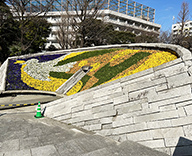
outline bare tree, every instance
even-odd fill
[[[162,43],[171,44],[172,42],[172,33],[169,31],[161,31],[160,34],[159,38],[159,42]]]
[[[184,31],[184,27],[185,23],[189,20],[189,4],[187,2],[183,2],[181,6],[181,10],[180,11],[177,18],[178,18],[178,23],[181,23],[181,35],[183,35]]]
[[[64,7],[65,10],[67,15],[67,19],[70,20],[70,28],[72,29],[74,38],[80,38],[80,47],[83,47],[85,43],[86,33],[86,29],[87,25],[91,25],[93,22],[98,16],[102,11],[101,11],[103,7],[106,3],[106,0],[96,0],[98,1],[92,0],[71,0],[73,1],[66,0]],[[75,41],[75,45],[77,44]]]
[[[40,24],[40,22],[38,22],[39,17],[44,17],[46,14],[53,6],[52,3],[53,5],[54,0],[45,0],[45,3],[40,3],[40,1],[38,0],[32,0],[34,1],[28,0],[6,0],[6,4],[10,5],[11,11],[14,17],[19,23],[20,32],[21,33],[17,34],[17,39],[20,45],[20,46],[22,53],[26,53],[25,52],[31,45],[36,39],[37,37],[38,27],[39,29],[38,24]],[[37,26],[35,30],[32,31],[35,31],[35,35],[33,37],[30,41],[25,39],[25,34],[30,31],[28,27],[26,27],[26,26],[30,20],[35,20],[37,24]]]
[[[72,29],[72,25],[71,21],[68,16],[65,16],[67,15],[61,12],[61,18],[58,20],[57,25],[58,23],[58,28],[55,35],[56,35],[56,38],[58,42],[62,49],[67,49],[72,48],[74,47],[73,42],[75,39],[75,33]]]
[[[189,4],[187,2],[183,2],[181,6],[181,9],[178,15],[177,19],[178,19],[177,23],[179,24],[180,28],[178,32],[176,33],[178,34],[174,34],[173,37],[173,43],[183,46],[184,43],[186,46],[185,36],[186,38],[189,32],[189,30],[185,29],[184,28],[187,21],[189,21]]]

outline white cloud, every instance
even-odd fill
[[[165,11],[169,11],[173,9],[173,7],[169,7],[165,9]]]

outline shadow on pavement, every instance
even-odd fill
[[[174,152],[173,155],[174,156],[192,156],[192,141],[183,137],[180,137]]]

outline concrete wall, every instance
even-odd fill
[[[133,45],[121,45],[128,48],[153,49],[161,48],[159,49],[175,50],[180,56],[180,58],[157,67],[146,70],[123,78],[79,93],[47,104],[45,115],[63,122],[81,127],[88,130],[94,131],[99,134],[109,137],[118,141],[131,140],[160,151],[176,156],[176,155],[180,156],[183,154],[192,154],[192,92],[191,94],[192,74],[192,61],[191,53],[187,50],[179,46],[160,44],[135,44]]]
[[[8,58],[2,65],[0,68],[0,93],[5,90],[5,86],[6,80],[5,82],[7,69],[8,63]]]

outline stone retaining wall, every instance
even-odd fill
[[[94,131],[99,134],[109,137],[118,141],[131,140],[175,156],[187,155],[191,155],[192,151],[192,95],[191,91],[192,77],[192,57],[190,52],[184,48],[175,45],[159,44],[130,44],[126,45],[114,45],[85,48],[64,51],[52,52],[53,53],[74,52],[79,51],[100,49],[115,48],[148,49],[157,49],[175,51],[180,57],[180,58],[157,67],[146,70],[117,80],[64,98],[54,101],[46,105],[45,115],[60,121],[78,126],[88,130]],[[0,90],[4,90],[5,79],[8,60],[0,67]],[[29,56],[13,57],[14,58],[20,58]],[[42,54],[34,54],[38,56]]]
[[[7,69],[8,61],[7,59],[2,65],[0,68],[0,93],[5,90],[5,85],[6,81],[5,83]]]
[[[187,155],[192,153],[192,126],[192,97],[191,88],[192,80],[191,59],[192,61],[191,53],[187,50],[179,46],[162,44],[134,44],[130,45],[122,45],[122,47],[133,48],[167,49],[176,51],[180,58],[157,67],[146,70],[117,80],[64,98],[57,100],[46,105],[46,110],[45,115],[63,122],[81,127],[85,129],[93,131],[104,136],[107,136],[118,141],[131,140],[160,151],[176,156]]]

